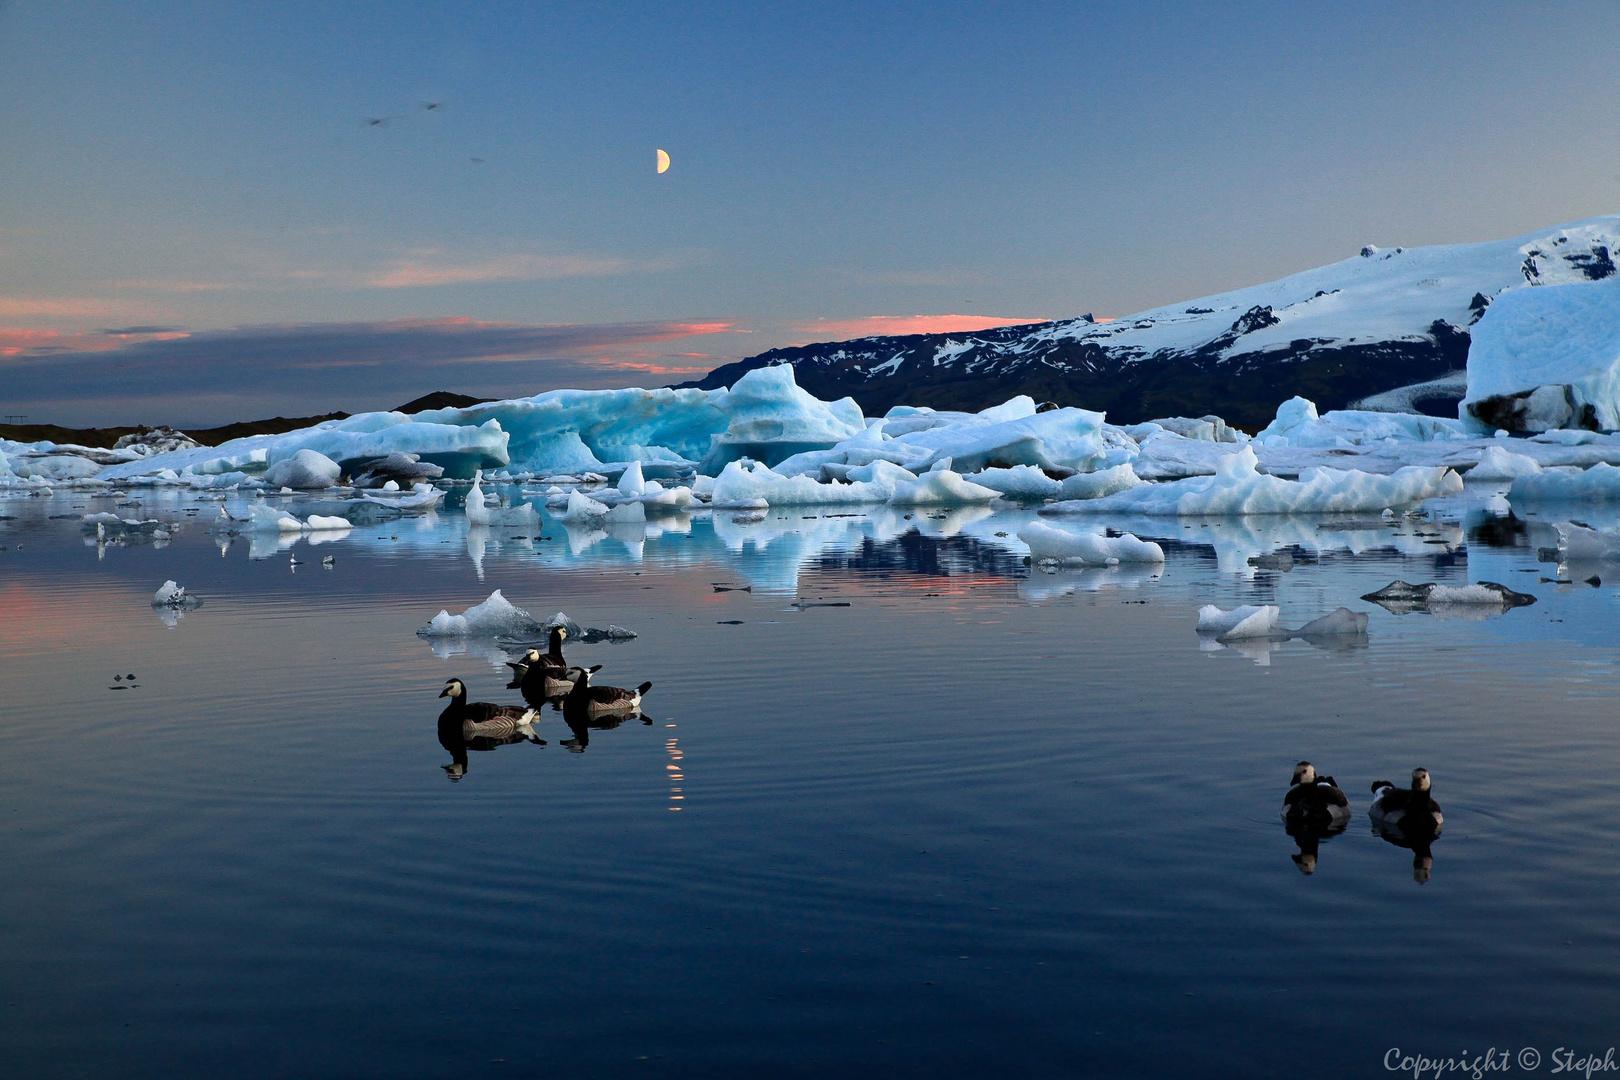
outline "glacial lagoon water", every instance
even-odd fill
[[[1620,566],[1558,568],[1539,559],[1555,519],[1501,517],[1477,491],[1417,519],[1107,522],[1164,539],[1164,567],[1048,571],[1025,565],[1014,537],[1027,512],[772,511],[757,525],[701,513],[603,534],[470,532],[459,511],[358,529],[325,545],[211,534],[218,503],[138,488],[112,499],[70,491],[0,500],[1,819],[0,1058],[14,1077],[869,1076],[1382,1076],[1405,1055],[1438,1058],[1534,1050],[1549,1073],[1560,1048],[1586,1054],[1620,1043],[1620,664]],[[441,608],[460,611],[496,590],[534,614],[635,629],[634,641],[566,646],[617,685],[653,681],[643,718],[577,735],[548,711],[533,743],[474,753],[457,781],[435,733],[445,679],[465,678],[475,699],[516,703],[497,643],[431,644],[414,633]],[[1274,602],[1292,627],[1343,606],[1371,615],[1365,639],[1219,646],[1194,633],[1198,607]],[[1404,778],[1427,766],[1447,819],[1427,872],[1368,826],[1369,783]],[[1304,875],[1277,812],[1295,760],[1337,776],[1357,811]],[[1358,598],[1392,580],[1501,583],[1538,598],[1517,610],[1392,614]],[[113,505],[182,526],[166,544],[97,545],[77,517]],[[205,602],[179,617],[153,611],[152,591],[172,577]]]

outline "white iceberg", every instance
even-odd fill
[[[1297,481],[1258,473],[1255,453],[1249,445],[1221,460],[1216,475],[1142,486],[1094,500],[1057,502],[1041,509],[1043,514],[1119,512],[1152,515],[1216,515],[1365,512],[1418,503],[1426,499],[1463,491],[1464,484],[1457,472],[1445,467],[1404,467],[1387,476],[1348,470],[1313,468],[1302,471]]]
[[[934,468],[913,480],[897,482],[889,501],[895,505],[938,505],[961,506],[987,503],[999,496],[996,490],[970,482],[949,468]]]
[[[478,469],[475,473],[473,484],[466,497],[465,512],[468,524],[499,527],[533,527],[539,523],[539,512],[530,504],[519,504],[514,506],[490,508],[481,486],[482,471]]]
[[[1214,605],[1205,605],[1199,609],[1197,631],[1223,641],[1250,638],[1265,638],[1279,635],[1280,608],[1275,605],[1245,605],[1229,610],[1224,610]]]
[[[1499,446],[1493,445],[1485,448],[1480,457],[1478,464],[1468,471],[1465,477],[1469,480],[1512,480],[1518,477],[1540,474],[1543,470],[1539,462],[1529,456],[1513,453]]]
[[[268,506],[257,502],[249,508],[249,529],[260,531],[290,533],[302,532],[305,526],[304,522],[291,513]]]
[[[568,494],[565,510],[556,517],[566,525],[587,525],[598,523],[608,515],[610,508],[576,490]]]
[[[337,462],[312,449],[302,448],[290,456],[271,464],[264,474],[265,481],[272,486],[305,490],[326,488],[335,485],[342,471]]]
[[[150,606],[163,608],[184,609],[194,608],[202,604],[200,599],[189,594],[183,586],[178,585],[176,581],[169,579],[164,582],[155,593]]]
[[[1620,468],[1604,463],[1599,463],[1585,470],[1545,470],[1539,474],[1516,477],[1508,493],[1509,501],[1514,504],[1540,502],[1609,502],[1620,501]]]
[[[990,468],[964,476],[968,481],[993,490],[1011,498],[1029,500],[1058,497],[1063,486],[1037,467],[1026,465],[1020,465],[1009,468]]]
[[[1467,365],[1467,388],[1460,414],[1477,430],[1543,431],[1556,428],[1620,429],[1620,277],[1612,276],[1599,282],[1514,287],[1496,296],[1472,330]]]
[[[1035,563],[1048,560],[1096,565],[1135,563],[1163,563],[1166,557],[1160,544],[1141,540],[1129,533],[1114,538],[1099,534],[1078,534],[1053,527],[1043,522],[1033,521],[1023,527],[1017,535],[1029,548],[1031,558]]]
[[[1062,500],[1083,500],[1100,498],[1136,487],[1144,483],[1129,462],[1120,465],[1088,473],[1081,473],[1065,478],[1059,486],[1057,497]]]
[[[1558,534],[1558,552],[1561,561],[1604,560],[1609,561],[1620,560],[1620,530],[1599,530],[1572,523],[1566,522],[1553,525]]]
[[[511,604],[497,588],[485,601],[465,610],[462,614],[452,615],[446,610],[442,610],[424,627],[416,631],[420,637],[512,637],[531,640],[542,632],[542,627],[528,612]]]
[[[1275,419],[1252,440],[1266,447],[1345,448],[1393,440],[1401,442],[1426,442],[1465,439],[1467,435],[1459,421],[1418,414],[1352,410],[1335,410],[1319,417],[1314,401],[1296,396],[1279,405]]]
[[[328,516],[312,514],[305,520],[304,525],[308,530],[320,532],[328,532],[352,529],[353,525],[347,518],[339,516]]]

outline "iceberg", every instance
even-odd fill
[[[1089,473],[1081,473],[1065,478],[1059,486],[1057,497],[1062,500],[1082,500],[1100,498],[1139,486],[1144,482],[1137,474],[1130,463],[1123,464]]]
[[[714,437],[699,470],[712,474],[732,461],[746,457],[772,464],[804,451],[828,448],[865,430],[866,425],[858,405],[851,397],[825,404],[796,385],[793,366],[785,364],[751,370],[714,400],[714,407],[726,415],[728,426]]]
[[[609,512],[609,507],[577,491],[568,494],[565,510],[558,516],[558,520],[566,525],[588,525],[600,522]]]
[[[325,516],[312,514],[305,519],[304,527],[309,530],[319,532],[327,532],[352,529],[353,524],[348,518],[340,516]]]
[[[1459,411],[1465,422],[1485,434],[1495,429],[1535,432],[1561,428],[1620,429],[1620,277],[1611,276],[1601,281],[1510,288],[1496,297],[1473,328],[1467,363],[1467,389]]]
[[[1218,641],[1279,636],[1280,609],[1275,605],[1245,605],[1229,610],[1224,610],[1215,605],[1205,605],[1198,610],[1197,633],[1213,636]]]
[[[1600,502],[1620,501],[1620,468],[1604,463],[1599,463],[1587,469],[1578,471],[1560,470],[1546,470],[1536,475],[1522,475],[1514,479],[1508,493],[1509,503],[1560,502],[1567,501]]]
[[[441,610],[428,624],[417,631],[418,636],[433,638],[438,637],[510,637],[528,640],[537,638],[545,629],[528,612],[510,603],[497,588],[484,602],[468,608],[460,615],[451,615],[447,610]]]
[[[936,467],[913,480],[903,480],[895,484],[894,492],[889,501],[895,505],[942,505],[959,506],[988,503],[999,496],[998,491],[968,481],[948,467],[940,468]]]
[[[753,504],[760,506],[796,506],[837,505],[886,502],[892,497],[900,483],[917,479],[912,473],[886,462],[876,462],[866,467],[868,480],[823,483],[804,475],[784,476],[760,462],[742,459],[727,463],[714,480],[711,490],[711,503],[719,507],[738,508]]]
[[[1539,462],[1528,456],[1513,453],[1499,446],[1492,445],[1485,448],[1477,464],[1467,472],[1466,477],[1470,481],[1485,480],[1512,480],[1518,477],[1540,474],[1543,470]]]
[[[914,471],[923,471],[948,457],[955,468],[971,472],[1022,464],[1055,470],[1089,472],[1104,464],[1105,455],[1102,434],[1103,414],[1075,408],[1064,408],[1037,413],[1032,398],[1021,397],[958,421],[913,430],[897,436],[894,442],[928,451],[921,459],[904,463]],[[895,409],[885,419],[886,430],[895,423]]]
[[[189,609],[201,606],[201,599],[189,594],[183,586],[178,585],[176,581],[169,579],[164,582],[155,593],[150,606],[157,607],[179,609]]]
[[[1253,447],[1247,446],[1221,460],[1214,477],[1195,477],[1138,487],[1096,499],[1055,502],[1041,509],[1042,514],[1121,512],[1149,515],[1215,515],[1365,512],[1418,503],[1426,499],[1463,491],[1464,484],[1457,472],[1445,467],[1404,467],[1387,476],[1321,467],[1303,470],[1295,482],[1259,473]]]
[[[1561,561],[1601,560],[1606,561],[1620,560],[1620,530],[1599,530],[1572,523],[1566,522],[1553,525],[1558,535],[1557,549]]]
[[[1020,529],[1017,535],[1029,548],[1033,562],[1055,560],[1059,562],[1098,565],[1133,563],[1164,563],[1166,557],[1160,544],[1141,540],[1129,533],[1114,538],[1099,534],[1078,534],[1056,528],[1039,521],[1034,521]]]
[[[290,513],[260,503],[249,507],[249,528],[256,531],[278,532],[287,533],[304,531],[304,522]]]
[[[1009,468],[992,468],[973,473],[965,477],[968,481],[994,490],[1007,497],[1024,500],[1034,500],[1059,497],[1062,487],[1060,482],[1051,478],[1039,468],[1028,465],[1020,465]]]
[[[474,476],[474,481],[466,496],[465,515],[469,524],[502,527],[535,527],[539,521],[539,512],[530,504],[521,504],[509,507],[490,508],[481,486],[482,470],[477,470]]]
[[[1296,396],[1279,405],[1275,420],[1254,437],[1254,442],[1266,447],[1345,448],[1393,440],[1401,442],[1426,442],[1465,439],[1467,435],[1459,421],[1418,414],[1352,410],[1334,410],[1319,418],[1314,401]]]
[[[322,489],[335,485],[342,471],[337,462],[314,450],[302,447],[292,455],[269,466],[264,475],[265,481],[272,486],[299,489]]]

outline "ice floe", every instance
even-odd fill
[[[1142,540],[1128,533],[1114,537],[1096,533],[1076,533],[1053,527],[1041,521],[1032,521],[1017,532],[1018,538],[1028,546],[1031,559],[1036,562],[1054,560],[1060,563],[1075,563],[1091,565],[1104,565],[1124,563],[1164,563],[1165,555],[1160,544]]]
[[[1557,550],[1561,561],[1609,561],[1620,560],[1620,530],[1599,530],[1569,522],[1553,524],[1558,536]]]
[[[459,615],[451,615],[447,609],[441,610],[428,624],[417,631],[420,637],[501,637],[519,639],[534,639],[544,632],[544,627],[526,611],[510,603],[497,588],[485,601],[468,608]]]
[[[1495,582],[1483,581],[1459,586],[1431,583],[1413,584],[1397,580],[1381,589],[1363,596],[1363,600],[1376,603],[1393,612],[1425,611],[1438,607],[1469,607],[1502,610],[1536,603],[1535,596],[1517,592]]]
[[[1141,486],[1096,499],[1057,502],[1042,509],[1045,514],[1120,512],[1150,515],[1214,515],[1363,512],[1419,503],[1423,500],[1464,490],[1462,480],[1455,471],[1445,468],[1407,467],[1387,476],[1321,467],[1306,470],[1294,481],[1259,473],[1254,450],[1247,446],[1221,460],[1216,475]]]
[[[271,486],[305,490],[326,488],[336,484],[342,471],[338,463],[313,449],[303,448],[288,457],[274,463],[267,468],[263,479]]]

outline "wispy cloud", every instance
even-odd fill
[[[422,250],[393,261],[365,282],[375,288],[414,288],[498,281],[519,281],[608,276],[667,269],[675,264],[670,262],[564,255],[507,254],[480,258],[458,258],[433,250]]]
[[[980,315],[946,314],[942,315],[874,316],[837,320],[825,319],[792,324],[792,329],[796,334],[809,335],[808,341],[833,341],[872,336],[897,336],[915,334],[959,333],[1010,325],[1018,325],[1048,321],[1040,317],[1007,317]]]
[[[156,310],[152,305],[138,301],[80,297],[47,297],[27,295],[0,295],[0,318],[90,319],[100,321],[128,318],[154,317]]]
[[[633,384],[653,375],[652,386],[709,369],[684,363],[651,347],[667,342],[738,331],[731,322],[716,320],[655,321],[603,324],[522,325],[453,317],[365,322],[261,325],[190,333],[157,326],[126,327],[112,333],[67,335],[44,331],[6,330],[0,338],[0,398],[16,411],[43,414],[65,424],[155,422],[210,424],[267,415],[386,408],[430,390],[449,389],[486,396],[522,396],[564,386],[587,388]]]

